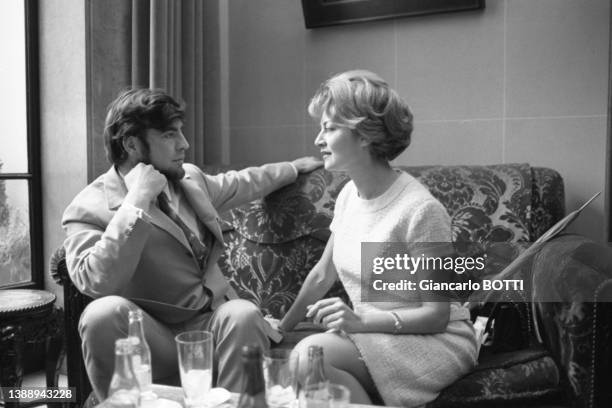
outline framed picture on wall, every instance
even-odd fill
[[[415,16],[429,14],[482,9],[485,5],[485,0],[302,0],[302,5],[306,28],[313,28],[325,26],[383,19],[408,16]]]

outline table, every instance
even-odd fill
[[[47,387],[56,387],[58,378],[60,357],[62,349],[63,334],[61,320],[61,315],[54,305],[56,297],[50,292],[42,290],[16,289],[0,290],[0,384],[4,387],[21,387],[23,378],[23,352],[25,344],[39,344],[44,342],[46,379]],[[26,407],[39,404],[37,401],[22,403],[4,403],[6,408]]]
[[[153,387],[153,391],[161,398],[165,398],[174,401],[179,402],[183,407],[183,390],[179,387],[154,384]],[[214,408],[235,408],[237,405],[239,394],[233,392],[231,399],[227,402],[217,406]],[[350,404],[350,408],[380,408],[379,406],[358,404]]]

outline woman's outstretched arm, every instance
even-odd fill
[[[304,319],[307,311],[307,306],[311,305],[323,297],[331,287],[337,279],[337,273],[332,261],[333,247],[333,233],[327,243],[323,253],[320,259],[307,276],[294,302],[279,324],[279,329],[285,331],[293,329],[298,323]]]

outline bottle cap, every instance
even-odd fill
[[[257,345],[247,345],[242,348],[242,357],[251,359],[254,358],[260,358],[261,356],[261,350],[259,346]]]
[[[308,354],[309,358],[310,358],[323,355],[323,347],[318,345],[310,345],[308,349]]]
[[[128,354],[132,352],[133,348],[133,341],[129,338],[120,338],[115,341],[115,352],[121,354]]]
[[[142,318],[142,310],[138,309],[130,309],[128,313],[128,318],[131,320],[139,318]]]

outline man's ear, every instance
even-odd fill
[[[124,138],[123,139],[122,144],[124,149],[128,154],[128,155],[132,157],[135,156],[139,156],[141,153],[141,144],[142,142],[135,136],[128,136]]]

